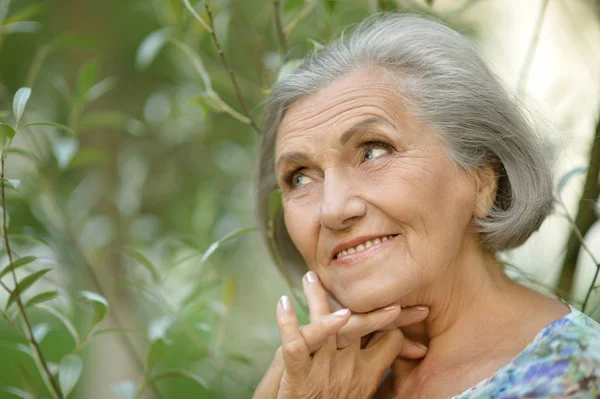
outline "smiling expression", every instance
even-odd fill
[[[318,92],[295,103],[288,109],[277,133],[275,158],[278,182],[282,190],[285,224],[290,237],[310,268],[316,272],[325,286],[341,304],[356,312],[365,312],[395,302],[409,306],[441,281],[465,247],[464,243],[478,239],[470,228],[477,201],[477,184],[474,176],[461,170],[447,157],[444,145],[434,131],[409,113],[398,95],[398,90],[384,80],[381,72],[374,69],[363,69],[351,73]]]

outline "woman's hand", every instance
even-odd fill
[[[308,273],[304,280],[304,288],[310,312],[310,324],[299,329],[297,319],[290,301],[284,296],[277,306],[277,320],[282,342],[269,369],[255,393],[254,398],[266,399],[275,398],[309,398],[325,397],[329,398],[370,397],[375,392],[384,372],[398,356],[413,359],[423,357],[426,352],[426,348],[405,339],[396,325],[407,325],[422,321],[427,315],[427,308],[414,308],[401,313],[398,305],[359,315],[352,315],[346,310],[340,310],[332,314],[327,299],[327,295],[314,273]],[[375,333],[365,347],[361,349],[361,337],[387,327],[389,331]]]

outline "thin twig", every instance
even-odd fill
[[[260,130],[252,117],[251,113],[249,111],[245,102],[236,78],[224,54],[224,52],[216,35],[214,27],[214,21],[212,12],[211,8],[207,2],[205,2],[205,7],[208,15],[210,27],[211,29],[210,33],[212,37],[223,65],[227,71],[229,75],[239,102],[243,110],[244,115],[250,120],[250,124],[258,134]]]
[[[20,296],[18,282],[14,268],[10,243],[8,238],[7,217],[7,213],[5,191],[5,162],[8,148],[10,147],[11,141],[9,141],[8,145],[4,148],[0,157],[0,190],[2,214],[2,232],[6,251],[9,261],[9,265],[14,282],[15,287],[11,294],[22,317],[25,327],[25,334],[32,351],[33,356],[42,378],[49,391],[55,399],[63,399],[64,397],[60,387],[58,383],[50,371],[39,346],[34,337],[31,325]],[[14,131],[18,131],[18,126],[16,126]]]
[[[14,320],[9,317],[10,316],[0,309],[0,312],[2,315],[17,332],[25,339],[27,339],[26,335],[25,335],[14,321]],[[3,283],[2,285],[6,288],[6,287]]]
[[[306,0],[303,8],[297,16],[285,27],[284,32],[287,38],[292,32],[302,20],[308,16],[312,10],[317,4],[318,0]]]
[[[542,0],[542,4],[536,22],[531,40],[530,40],[519,78],[517,85],[517,92],[524,90],[528,79],[539,41],[541,30],[549,2],[549,0]]]
[[[600,273],[600,263],[596,264],[596,270],[594,276],[592,280],[584,301],[582,307],[582,312],[586,313],[585,312],[586,308],[592,292],[594,289],[594,285]]]
[[[277,34],[280,42],[280,53],[282,57],[284,56],[287,51],[287,39],[285,31],[284,33],[283,20],[283,13],[282,0],[273,0],[274,9],[275,15],[275,22]]]
[[[194,17],[201,25],[207,32],[211,33],[213,32],[213,28],[209,27],[206,23],[202,18],[191,5],[188,0],[184,0],[184,3],[186,7]]]

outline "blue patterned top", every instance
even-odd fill
[[[571,398],[575,399],[600,398],[600,325],[579,311],[571,308],[571,313],[564,317],[553,322],[540,331],[531,343],[511,362],[499,370],[491,377],[477,384],[453,399],[475,399],[560,398]]]

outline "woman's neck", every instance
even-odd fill
[[[473,376],[462,383],[473,384],[488,376],[522,350],[544,326],[568,313],[569,309],[557,301],[524,287],[510,279],[504,272],[502,265],[494,255],[480,248],[477,244],[467,243],[464,249],[448,266],[445,276],[415,298],[403,298],[401,305],[406,300],[411,304],[427,305],[430,309],[429,316],[422,325],[403,330],[406,336],[427,345],[429,349],[425,358],[418,362],[409,362],[399,359],[392,368],[393,378],[397,383],[405,379],[409,373],[419,381],[434,378],[450,369],[458,370],[465,366]],[[475,364],[485,364],[478,373],[471,367]],[[455,381],[459,386],[458,377],[452,375],[447,385]]]

